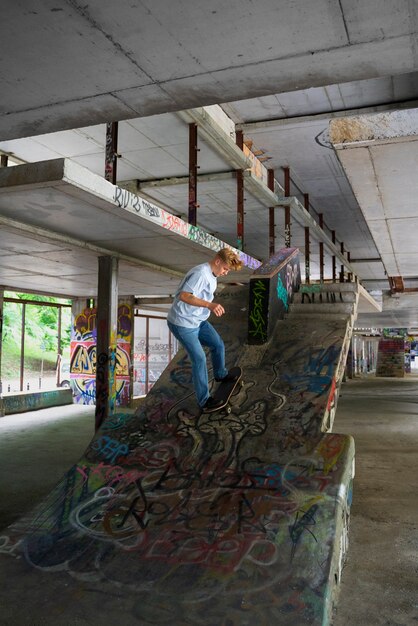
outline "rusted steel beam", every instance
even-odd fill
[[[275,254],[275,207],[269,207],[269,257]],[[267,180],[268,188],[274,193],[274,170],[269,167],[267,175]]]
[[[340,271],[340,282],[343,283],[344,281],[344,264],[341,264]],[[341,254],[344,255],[344,244],[345,243],[341,242],[340,247]]]
[[[24,301],[22,306],[21,327],[21,340],[20,363],[20,391],[23,391],[24,379],[24,372],[25,350],[25,343],[26,309],[26,304]]]
[[[287,248],[291,247],[291,227],[290,210],[290,206],[285,206],[285,247]],[[290,197],[290,171],[289,167],[284,167],[284,191],[285,197]]]
[[[197,161],[197,154],[198,150],[197,143],[198,140],[197,135],[197,124],[193,123],[189,123],[189,167],[188,190],[188,223],[195,226],[197,222],[197,168],[198,170]]]
[[[388,276],[391,293],[401,293],[405,291],[406,291],[404,284],[403,277],[401,276],[390,276],[389,278]]]
[[[308,285],[310,282],[310,231],[309,227],[304,227],[305,237],[305,281]],[[309,194],[304,192],[304,207],[309,213]]]
[[[106,124],[106,138],[105,161],[105,179],[115,185],[116,185],[117,175],[117,160],[118,154],[117,150],[118,138],[118,122],[111,122]]]
[[[332,278],[333,282],[336,282],[336,257],[334,254],[332,257]],[[335,246],[336,240],[336,234],[335,230],[332,230],[331,233],[332,238],[332,242]]]
[[[244,181],[243,170],[239,169],[236,173],[237,183],[237,248],[240,250],[244,250]],[[243,132],[239,129],[236,133],[236,143],[239,149],[243,150]]]
[[[320,282],[323,283],[324,281],[324,243],[320,241],[319,246],[319,258],[320,278]],[[322,229],[324,228],[323,213],[319,213],[318,215],[320,228]]]
[[[347,276],[347,278],[348,282],[352,282],[353,275],[350,271]],[[349,263],[351,263],[351,256],[349,250],[347,253],[347,258]]]

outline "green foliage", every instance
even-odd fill
[[[40,369],[54,369],[56,364],[58,347],[59,308],[54,306],[47,306],[28,303],[25,308],[25,370],[40,371]],[[41,302],[70,303],[57,298],[10,292],[5,292],[5,297],[22,300],[22,304],[15,302],[4,302],[3,311],[3,333],[2,376],[18,375],[20,368],[20,362],[22,327],[22,305],[25,300],[35,300]],[[68,352],[71,338],[71,307],[63,307],[61,315],[61,347],[64,352]]]

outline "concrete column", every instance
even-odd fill
[[[118,258],[107,256],[99,258],[98,298],[97,305],[97,348],[96,371],[96,404],[95,421],[97,430],[108,416],[115,413],[116,405],[116,366],[117,332],[118,286]]]

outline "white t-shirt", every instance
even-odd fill
[[[199,326],[201,322],[206,320],[210,314],[210,310],[205,307],[196,307],[181,301],[178,297],[181,291],[192,293],[195,297],[212,302],[217,285],[217,279],[213,274],[209,263],[203,263],[192,268],[185,276],[180,283],[175,296],[174,301],[168,313],[167,320],[176,325],[190,328],[194,328]]]

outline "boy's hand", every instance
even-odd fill
[[[210,308],[210,309],[217,317],[222,316],[225,312],[225,311],[224,307],[220,304],[212,302]]]

